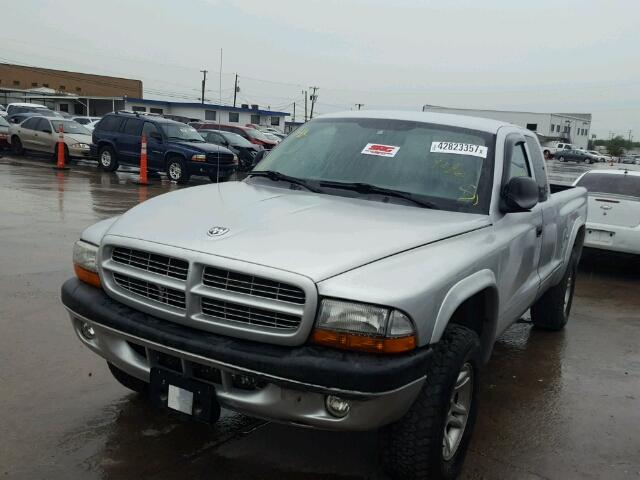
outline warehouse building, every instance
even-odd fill
[[[36,67],[0,63],[0,88],[21,90],[46,89],[59,93],[69,94],[77,96],[110,97],[143,97],[143,81],[117,77],[82,73]]]
[[[454,114],[488,118],[511,123],[536,132],[541,143],[544,144],[555,141],[560,141],[574,144],[578,148],[587,149],[592,115],[583,113],[542,113],[518,111],[510,111],[452,108],[432,105],[423,105],[423,111]]]
[[[125,110],[163,115],[182,122],[197,121],[218,121],[222,123],[244,125],[251,124],[272,127],[284,132],[285,124],[285,118],[290,113],[262,109],[257,105],[244,105],[237,107],[205,103],[178,102],[137,98],[124,98]]]

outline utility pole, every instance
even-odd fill
[[[295,123],[296,109],[296,102],[293,102],[293,111],[292,122]]]
[[[199,72],[203,73],[203,78],[201,86],[202,92],[201,103],[204,104],[205,100],[205,92],[206,78],[208,71],[206,70],[202,70]]]
[[[355,105],[359,111],[360,110],[362,109],[360,108],[364,106],[364,104],[360,103],[356,103]]]
[[[302,92],[304,95],[305,104],[304,111],[304,121],[307,122],[308,120],[307,111],[308,97],[307,90],[302,91]]]
[[[238,76],[237,72],[235,76],[234,93],[233,106],[236,107],[236,101],[237,93],[239,92],[238,81]]]
[[[310,95],[311,102],[311,106],[310,119],[314,118],[313,117],[314,106],[317,99],[317,96],[316,91],[320,88],[318,87],[310,87],[313,91],[311,97]]]
[[[631,128],[628,132],[628,140],[631,145],[631,143],[632,139],[632,131]],[[630,144],[630,148],[631,146]]]

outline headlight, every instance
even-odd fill
[[[76,144],[72,144],[71,147],[79,149],[89,149],[90,147],[90,145],[85,143],[74,143]]]
[[[382,353],[397,353],[412,350],[416,347],[415,328],[410,318],[399,310],[383,307],[340,300],[326,299],[322,301],[312,338],[315,343],[348,349]]]
[[[196,154],[191,157],[191,161],[202,162],[206,161],[206,155],[204,154]]]
[[[85,241],[79,240],[74,244],[73,255],[74,271],[79,279],[89,284],[98,288],[102,288],[97,270],[96,258],[97,258],[98,247]]]

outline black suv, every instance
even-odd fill
[[[141,136],[146,135],[148,166],[149,171],[164,171],[170,179],[179,183],[187,183],[191,175],[206,175],[214,182],[226,180],[237,170],[238,158],[228,149],[208,143],[190,126],[182,123],[156,116],[124,112],[115,112],[104,116],[101,121],[97,123],[93,132],[93,143],[92,148],[97,155],[99,168],[109,171],[116,171],[120,165],[140,166]]]
[[[265,148],[261,146],[253,144],[241,136],[236,133],[218,130],[203,130],[196,130],[207,142],[225,147],[238,156],[239,160],[239,168],[243,171],[249,171],[257,164],[256,157],[259,152]]]

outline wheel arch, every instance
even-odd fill
[[[485,269],[468,276],[457,283],[449,290],[443,300],[437,315],[430,343],[436,343],[440,340],[447,326],[452,323],[462,325],[476,332],[480,338],[482,359],[485,363],[489,359],[493,346],[497,324],[499,299],[496,278],[492,271]]]

